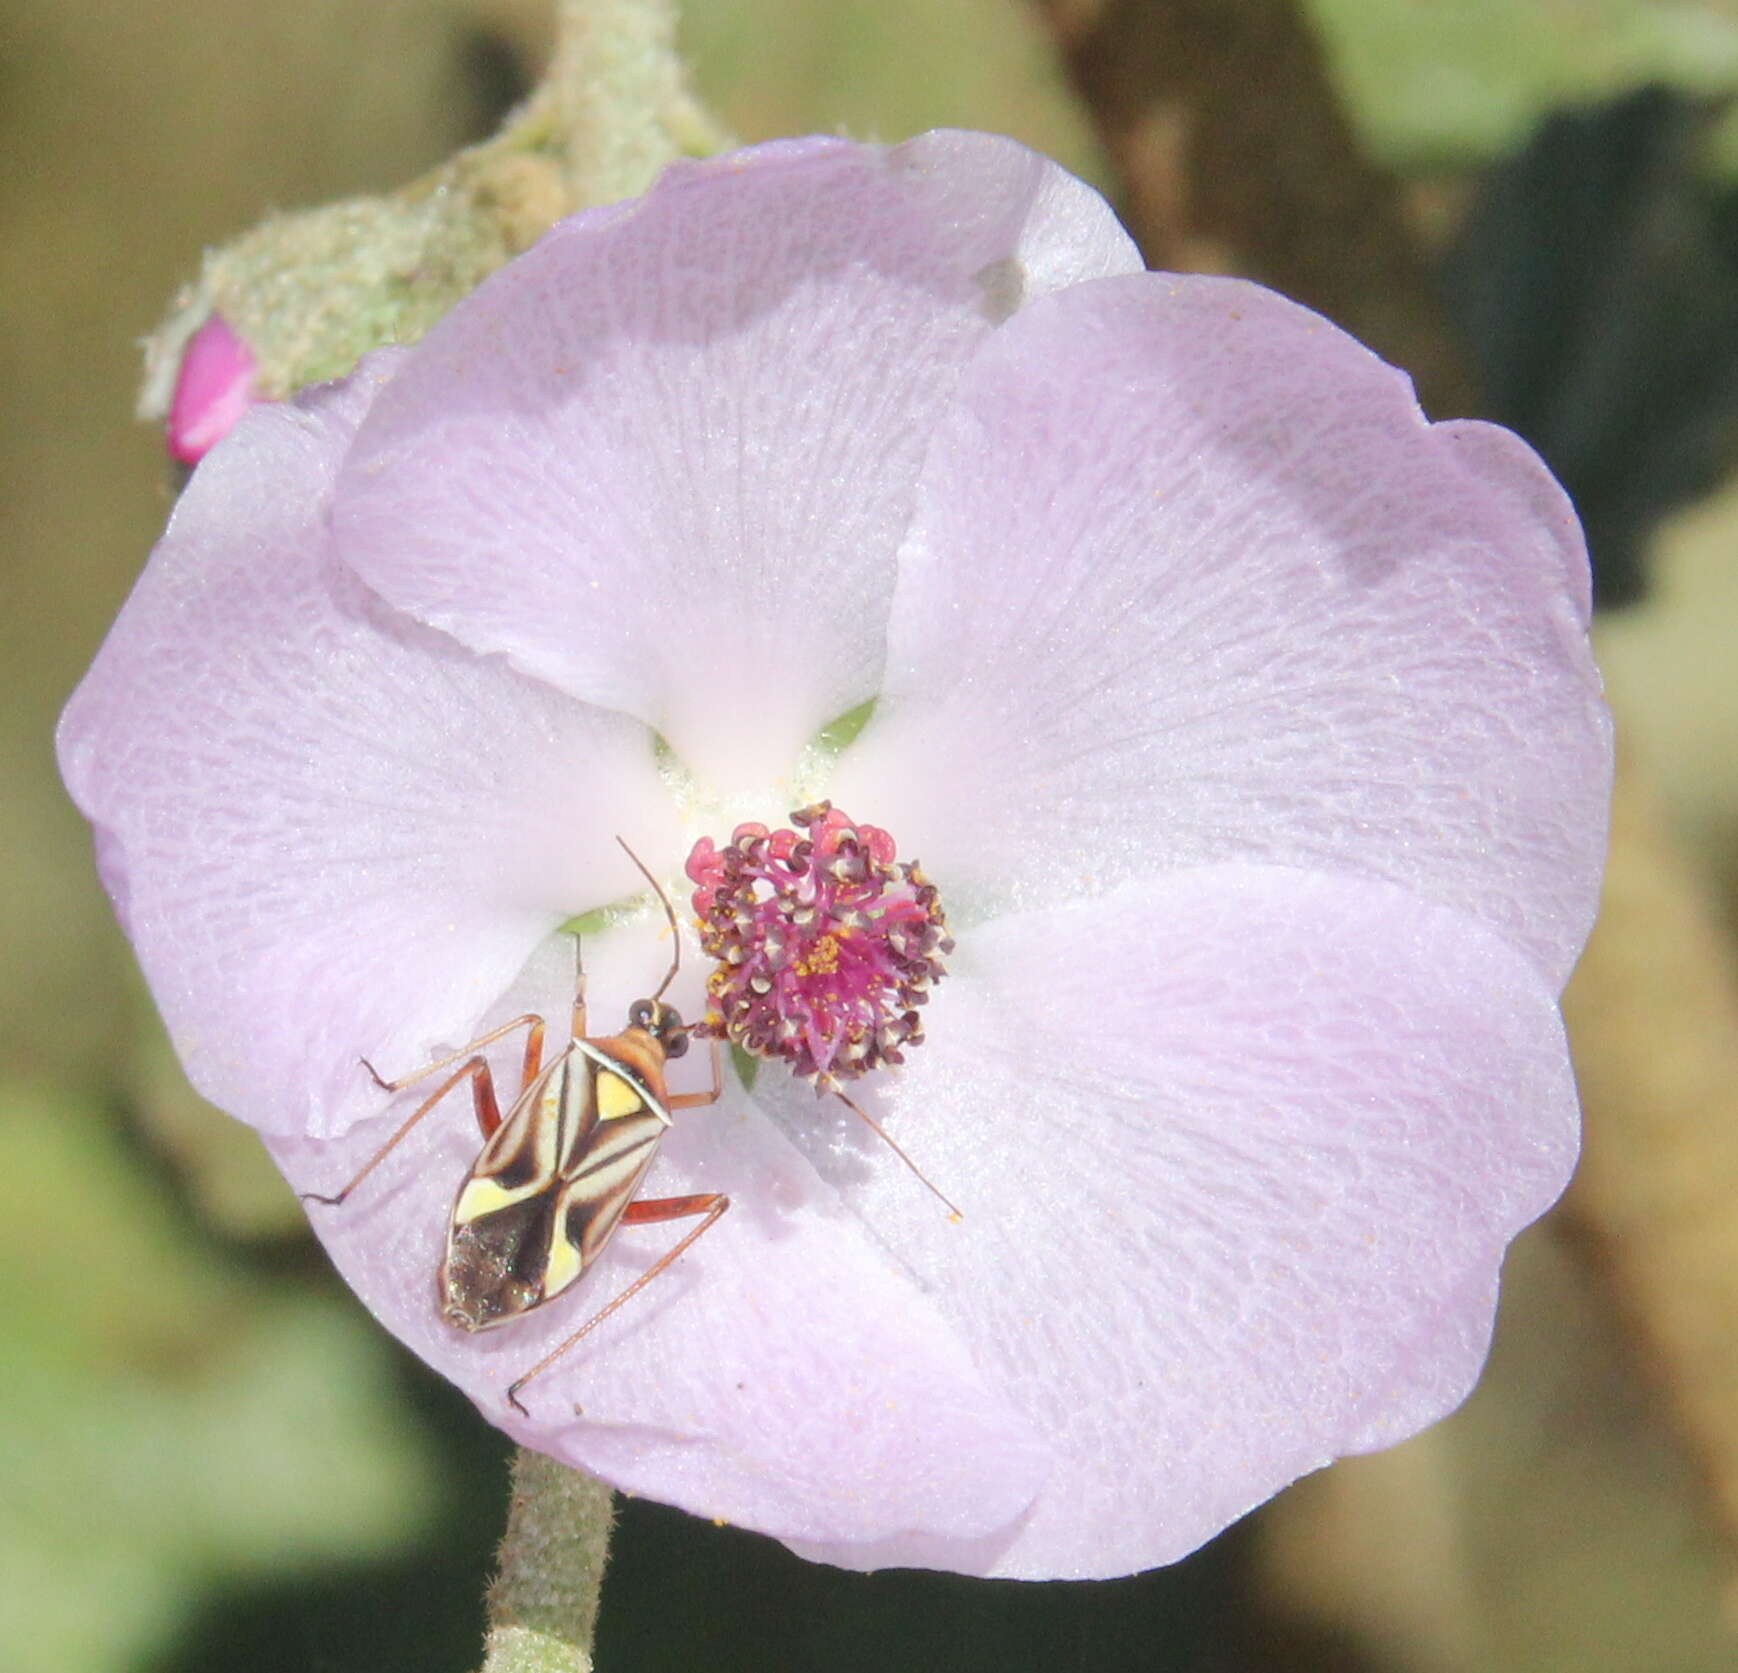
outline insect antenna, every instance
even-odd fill
[[[681,938],[677,920],[672,904],[658,881],[625,841],[618,835],[617,840],[634,864],[645,877],[662,904],[672,932],[673,957],[670,969],[651,998],[655,1002],[659,1000],[679,972],[681,953]]]
[[[913,1174],[949,1211],[950,1218],[956,1222],[964,1220],[961,1212],[924,1173],[887,1131],[865,1110],[835,1086],[832,1090],[834,1095],[860,1118],[882,1141],[886,1143]]]

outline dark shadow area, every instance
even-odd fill
[[[1700,152],[1719,107],[1660,88],[1647,88],[1607,104],[1550,116],[1523,150],[1488,174],[1443,265],[1441,290],[1455,325],[1476,361],[1487,416],[1516,430],[1537,448],[1574,499],[1588,536],[1597,605],[1615,608],[1645,595],[1647,540],[1663,515],[1711,491],[1738,456],[1738,193],[1714,189],[1700,174]]]
[[[769,1539],[734,1528],[720,1528],[651,1502],[623,1500],[604,1590],[597,1644],[597,1667],[613,1673],[761,1673],[768,1669],[860,1673],[937,1669],[958,1673],[1042,1673],[1163,1669],[1174,1673],[1373,1673],[1347,1647],[1303,1638],[1262,1611],[1248,1583],[1247,1533],[1237,1527],[1183,1563],[1127,1579],[1093,1582],[988,1581],[932,1572],[892,1571],[866,1575],[806,1562]]]
[[[512,43],[502,35],[483,29],[472,29],[462,35],[457,46],[461,77],[475,112],[467,142],[480,141],[494,135],[508,114],[533,91],[526,64]]]

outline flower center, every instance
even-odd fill
[[[754,1055],[785,1060],[794,1072],[827,1090],[882,1066],[902,1062],[905,1049],[923,1039],[918,1010],[944,972],[942,958],[953,949],[937,894],[916,863],[899,863],[893,839],[884,830],[854,823],[826,801],[790,814],[795,829],[742,823],[722,849],[702,837],[686,860],[705,953],[719,962],[709,981],[709,1012],[697,1031],[724,1038]]]

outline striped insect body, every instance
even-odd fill
[[[455,1199],[439,1281],[443,1314],[451,1323],[472,1331],[496,1327],[555,1298],[573,1285],[602,1253],[638,1192],[672,1118],[663,1105],[661,1079],[648,1063],[636,1069],[604,1049],[605,1043],[579,1038],[533,1080],[484,1146]]]
[[[583,1278],[622,1226],[698,1217],[698,1223],[637,1278],[510,1385],[506,1397],[523,1414],[519,1393],[683,1254],[730,1206],[719,1192],[646,1200],[638,1194],[676,1111],[717,1101],[722,1087],[717,1042],[712,1049],[712,1088],[705,1092],[670,1095],[665,1086],[664,1066],[687,1050],[690,1029],[662,998],[680,967],[680,940],[671,904],[643,864],[627,850],[662,902],[676,941],[672,964],[655,994],[632,1004],[624,1030],[596,1039],[588,1034],[583,969],[577,972],[569,1043],[545,1063],[545,1018],[527,1013],[410,1075],[389,1082],[365,1064],[382,1090],[391,1093],[450,1069],[345,1187],[333,1196],[304,1193],[304,1200],[341,1205],[406,1136],[460,1084],[468,1082],[483,1143],[455,1196],[436,1288],[440,1314],[451,1326],[473,1332],[503,1327],[564,1295]],[[519,1091],[503,1114],[493,1072],[481,1050],[523,1028],[525,1032]]]

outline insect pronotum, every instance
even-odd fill
[[[364,1061],[382,1091],[396,1092],[458,1063],[336,1195],[304,1194],[304,1200],[340,1205],[431,1110],[467,1079],[484,1142],[455,1198],[437,1284],[443,1318],[471,1333],[500,1326],[535,1310],[572,1288],[604,1250],[618,1227],[703,1216],[699,1223],[643,1273],[510,1385],[507,1400],[524,1415],[520,1392],[680,1257],[730,1206],[729,1197],[716,1193],[634,1200],[676,1110],[715,1103],[721,1093],[721,1068],[716,1041],[712,1051],[713,1085],[708,1092],[668,1095],[664,1064],[687,1051],[689,1026],[661,999],[680,968],[680,937],[673,908],[656,880],[624,841],[625,849],[662,902],[675,941],[671,966],[653,996],[633,1002],[623,1031],[596,1039],[587,1034],[584,968],[577,969],[569,1043],[544,1064],[545,1018],[525,1013],[410,1075],[388,1082]],[[518,1092],[503,1116],[490,1066],[478,1052],[520,1028],[527,1030]]]

